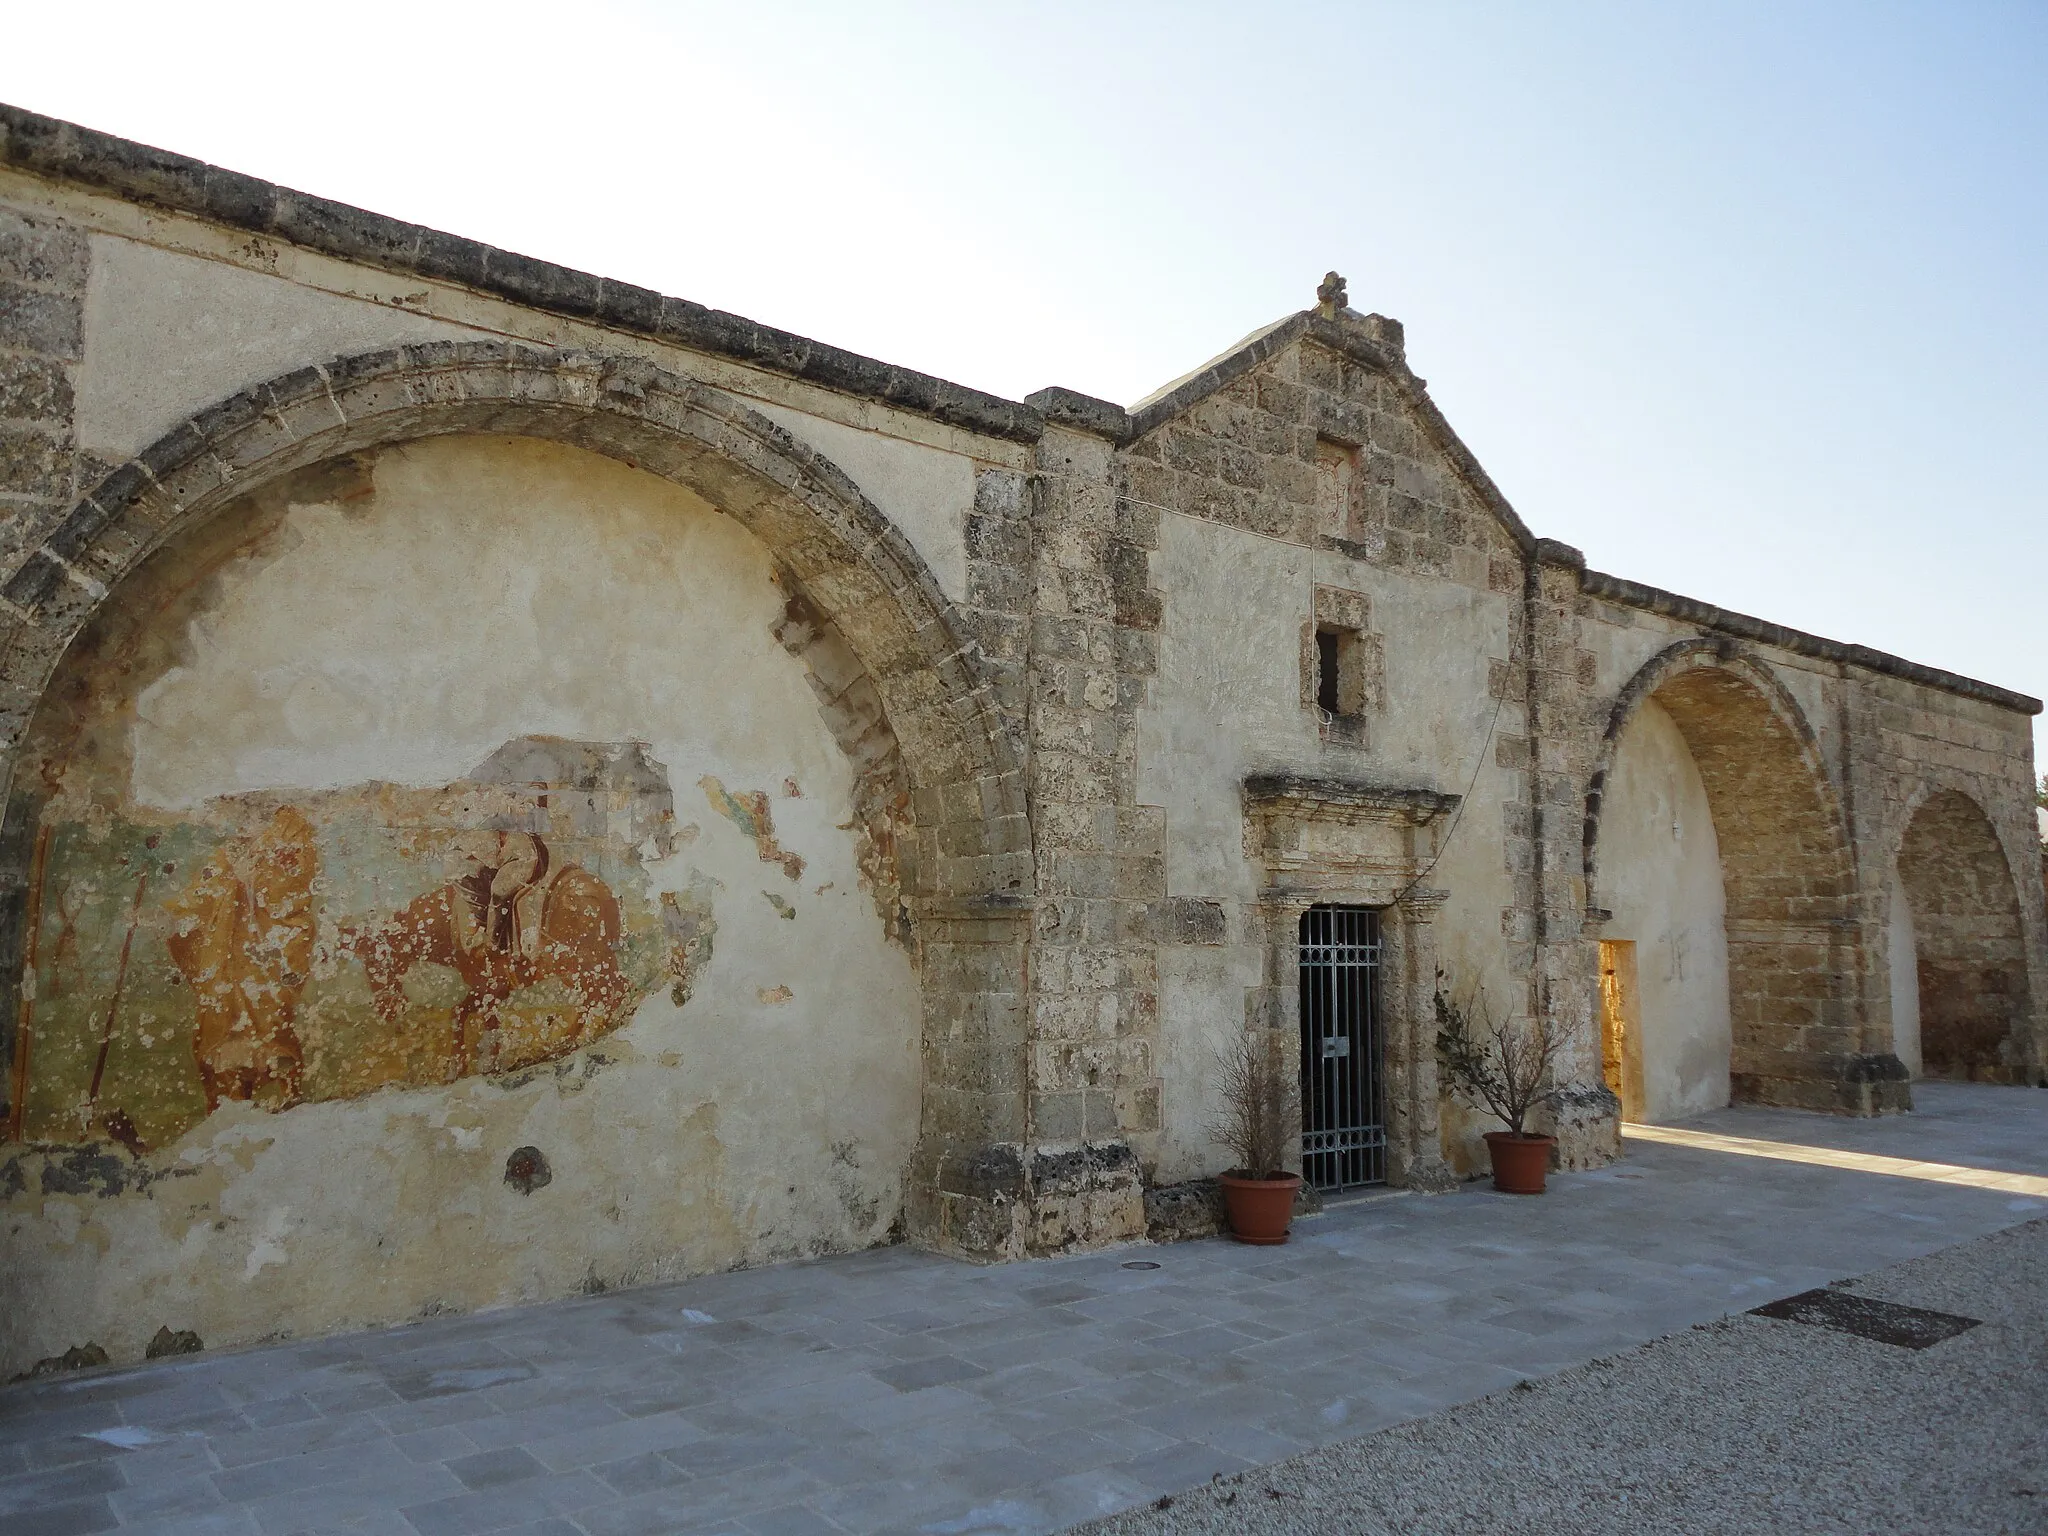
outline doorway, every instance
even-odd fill
[[[1644,1116],[1644,1099],[1640,1007],[1637,983],[1636,944],[1631,940],[1602,940],[1599,945],[1600,965],[1603,1073],[1607,1087],[1620,1099],[1624,1121],[1641,1121]]]
[[[1386,1182],[1386,1144],[1382,1083],[1383,1056],[1378,997],[1380,927],[1378,910],[1357,906],[1318,905],[1301,914],[1299,928],[1299,969],[1304,1180],[1321,1191],[1336,1192]]]

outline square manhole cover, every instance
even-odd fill
[[[1826,1327],[1879,1342],[1921,1350],[1979,1325],[1980,1320],[1888,1302],[1832,1288],[1820,1288],[1785,1298],[1752,1309],[1752,1315]]]

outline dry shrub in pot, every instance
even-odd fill
[[[1545,1009],[1526,1019],[1495,1018],[1481,993],[1460,1001],[1452,996],[1446,975],[1439,971],[1435,1007],[1438,1030],[1436,1045],[1442,1075],[1455,1092],[1504,1122],[1506,1131],[1484,1133],[1498,1189],[1513,1193],[1542,1193],[1554,1137],[1528,1132],[1528,1117],[1561,1097],[1567,1085],[1554,1082],[1551,1072],[1563,1041]]]
[[[1210,1130],[1214,1139],[1231,1150],[1236,1162],[1230,1172],[1245,1179],[1283,1174],[1285,1159],[1301,1129],[1299,1087],[1293,1067],[1285,1058],[1277,1031],[1247,1031],[1219,1055],[1216,1080],[1221,1109]]]
[[[1284,1242],[1301,1178],[1283,1167],[1301,1129],[1299,1082],[1277,1031],[1247,1031],[1221,1054],[1217,1068],[1217,1086],[1221,1107],[1210,1134],[1232,1152],[1237,1165],[1220,1177],[1232,1232],[1242,1241],[1262,1243]]]

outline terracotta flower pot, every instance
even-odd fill
[[[1494,1172],[1494,1187],[1499,1191],[1518,1194],[1540,1194],[1544,1192],[1551,1149],[1556,1145],[1556,1138],[1545,1135],[1516,1135],[1503,1131],[1485,1133]]]
[[[1287,1240],[1296,1195],[1302,1183],[1300,1176],[1291,1174],[1273,1178],[1248,1178],[1226,1173],[1220,1176],[1231,1233],[1240,1241],[1257,1244],[1280,1244]]]

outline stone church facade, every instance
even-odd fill
[[[0,1373],[86,1345],[132,1360],[165,1328],[217,1348],[906,1240],[987,1261],[1114,1243],[1171,1227],[1226,1158],[1210,1135],[1217,1054],[1248,1029],[1303,1066],[1314,1181],[1443,1189],[1476,1171],[1482,1123],[1439,1083],[1434,1044],[1440,987],[1500,1016],[1546,1015],[1564,1035],[1554,1127],[1566,1168],[1616,1157],[1621,1118],[1675,1119],[1733,1101],[1856,1114],[1906,1111],[1919,1074],[2033,1085],[2048,1073],[2048,956],[2027,696],[1608,576],[1523,524],[1408,368],[1400,324],[1350,308],[1341,283],[1135,407],[1052,388],[1009,402],[681,301],[388,220],[25,112],[0,108],[0,955],[6,1144],[0,1146]]]

